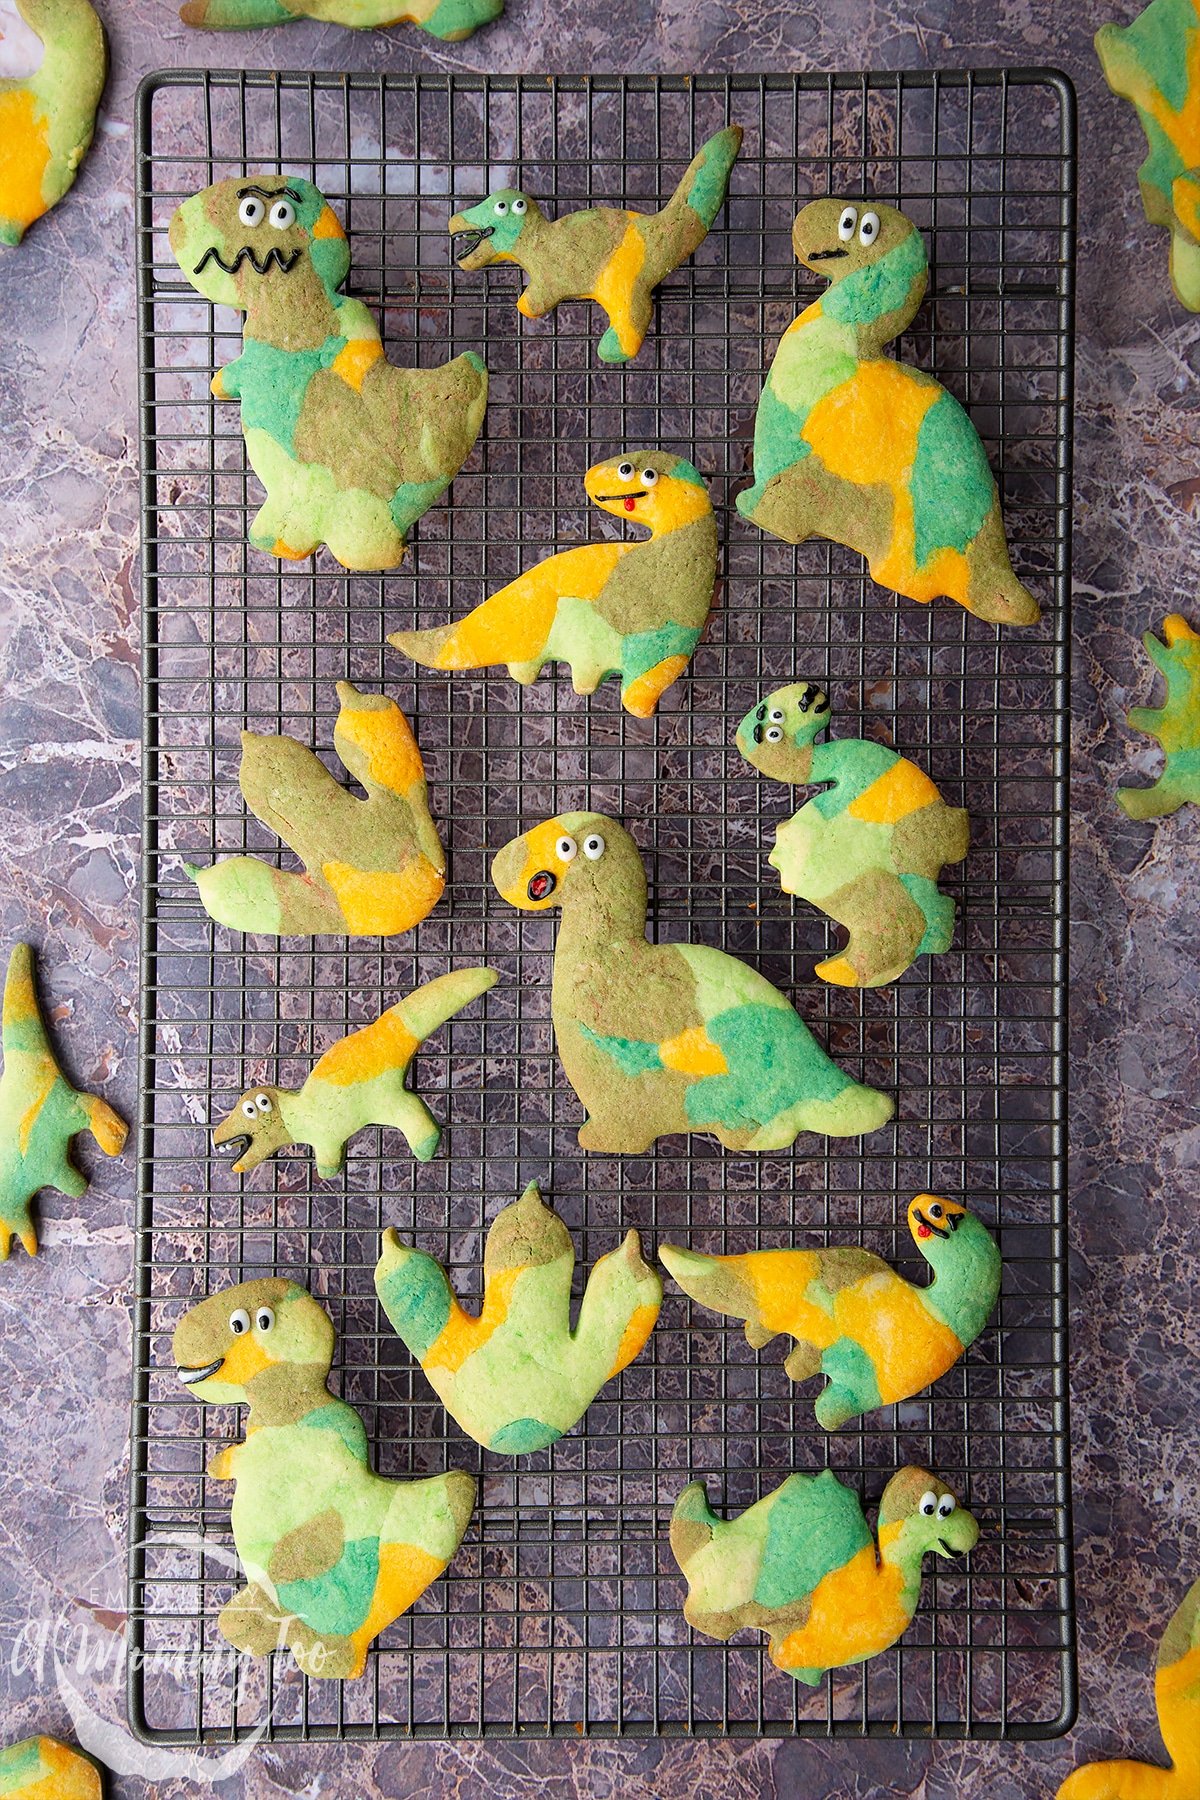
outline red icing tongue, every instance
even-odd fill
[[[632,512],[635,508],[636,500],[631,496],[624,499],[624,504],[626,512]]]
[[[926,1224],[919,1224],[917,1230],[919,1238],[929,1238],[932,1234],[931,1229]]]

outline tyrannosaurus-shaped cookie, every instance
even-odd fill
[[[827,1469],[817,1476],[795,1473],[735,1519],[723,1519],[712,1512],[703,1482],[693,1482],[676,1501],[670,1528],[671,1549],[689,1584],[684,1616],[697,1631],[724,1640],[746,1626],[768,1632],[771,1661],[798,1680],[814,1687],[830,1669],[864,1662],[888,1649],[908,1629],[920,1596],[923,1557],[929,1553],[951,1558],[970,1551],[978,1540],[979,1525],[944,1483],[920,1468],[909,1466],[895,1474],[884,1489],[878,1515],[878,1550],[865,1519],[859,1496]]]
[[[505,900],[525,911],[561,910],[553,974],[552,1017],[558,1049],[568,1080],[589,1114],[578,1139],[585,1149],[614,1153],[646,1151],[659,1136],[708,1131],[730,1150],[787,1149],[802,1130],[837,1136],[861,1135],[884,1124],[895,1111],[891,1098],[853,1081],[826,1056],[789,1001],[749,965],[704,945],[646,942],[647,887],[641,855],[625,828],[601,814],[571,812],[544,822],[502,848],[492,864],[492,880]]]
[[[423,1480],[392,1481],[372,1472],[364,1423],[353,1407],[334,1396],[327,1385],[334,1347],[334,1328],[326,1312],[303,1288],[280,1278],[244,1282],[191,1308],[174,1331],[173,1352],[180,1378],[200,1401],[249,1407],[245,1440],[220,1450],[207,1465],[210,1478],[233,1481],[232,1534],[249,1583],[222,1608],[218,1627],[233,1647],[259,1656],[288,1646],[306,1674],[342,1680],[361,1674],[370,1642],[409,1607],[444,1570],[460,1543],[473,1508],[476,1484],[470,1475],[455,1470]]]
[[[239,399],[248,458],[268,493],[248,532],[253,546],[283,559],[303,558],[323,543],[345,567],[362,570],[387,569],[400,562],[412,524],[444,493],[475,444],[487,404],[487,369],[471,351],[437,368],[399,368],[386,360],[376,322],[364,303],[338,294],[349,270],[350,248],[336,215],[312,183],[295,177],[259,175],[223,180],[189,199],[173,215],[169,228],[170,245],[188,282],[206,299],[245,313],[243,352],[217,372],[211,387],[218,399]]]
[[[584,478],[585,492],[598,508],[651,531],[648,542],[597,542],[557,553],[526,572],[453,625],[392,635],[388,641],[426,667],[459,670],[504,662],[515,681],[533,682],[547,661],[566,661],[576,693],[591,694],[609,674],[620,674],[622,704],[634,717],[652,717],[663,693],[685,669],[708,618],[716,580],[717,530],[705,484],[693,466],[678,456],[656,451],[636,451],[591,467]]]
[[[700,247],[724,201],[743,135],[740,126],[729,126],[708,140],[694,158],[667,205],[651,216],[608,207],[589,208],[549,221],[534,198],[519,189],[501,188],[449,220],[458,268],[474,272],[495,263],[517,263],[528,279],[516,305],[525,318],[541,319],[568,298],[595,300],[610,321],[596,352],[607,363],[625,363],[638,355],[649,327],[655,287]]]
[[[285,736],[243,732],[239,784],[248,808],[299,856],[308,873],[279,870],[255,856],[232,856],[203,869],[185,863],[207,912],[215,921],[240,931],[283,936],[322,934],[391,935],[407,931],[427,915],[444,891],[446,858],[428,807],[424,769],[418,745],[403,713],[388,697],[360,692],[348,680],[336,683],[340,705],[333,745],[344,766],[367,792],[363,801],[339,784],[312,750]]]
[[[903,213],[883,204],[826,199],[808,204],[795,219],[791,241],[800,263],[829,279],[829,289],[798,316],[781,339],[757,409],[753,450],[753,485],[737,497],[738,510],[761,529],[794,545],[816,536],[828,538],[864,555],[875,581],[922,603],[947,595],[984,620],[1026,626],[1039,618],[1038,603],[1017,579],[1011,567],[996,484],[977,430],[961,404],[932,376],[885,354],[885,346],[911,322],[925,293],[929,265],[921,232]]]
[[[0,243],[17,245],[30,225],[58,203],[69,189],[91,144],[107,67],[105,36],[99,17],[88,0],[15,0],[16,10],[41,54],[36,68],[29,75],[0,77]],[[0,19],[0,37],[10,22]]]
[[[0,1076],[0,1260],[7,1260],[14,1235],[31,1256],[37,1253],[38,1241],[30,1210],[30,1201],[41,1188],[52,1187],[73,1199],[85,1194],[89,1183],[70,1161],[70,1144],[76,1134],[88,1131],[106,1155],[117,1156],[125,1146],[127,1126],[104,1100],[73,1088],[62,1074],[43,1025],[35,987],[32,951],[26,944],[16,944],[9,958],[3,998],[3,1072]]]
[[[570,1326],[574,1243],[560,1218],[542,1202],[537,1184],[531,1182],[520,1200],[500,1211],[489,1230],[485,1247],[483,1306],[478,1316],[460,1307],[443,1268],[433,1257],[404,1245],[394,1230],[385,1230],[374,1282],[380,1303],[394,1329],[415,1356],[448,1412],[471,1437],[492,1451],[515,1456],[548,1447],[577,1423],[602,1387],[640,1354],[656,1321],[662,1298],[662,1281],[642,1257],[637,1231],[630,1231],[618,1250],[599,1259],[588,1277],[574,1332]]]
[[[74,1748],[48,1736],[34,1736],[0,1750],[0,1796],[5,1800],[103,1800],[103,1786],[100,1770],[90,1759]]]
[[[916,764],[872,739],[840,739],[818,746],[814,740],[830,724],[830,705],[823,690],[802,682],[774,692],[743,717],[736,734],[737,747],[749,763],[769,777],[795,785],[830,783],[779,827],[769,861],[779,872],[784,890],[816,905],[850,933],[843,951],[815,966],[820,979],[844,986],[882,986],[900,977],[920,954],[945,952],[952,941],[955,913],[954,899],[938,890],[937,879],[944,864],[961,861],[968,851],[969,825],[966,811],[947,806],[934,783]]]
[[[1161,708],[1134,708],[1126,714],[1129,726],[1157,739],[1166,757],[1162,776],[1149,788],[1118,787],[1117,800],[1129,818],[1139,820],[1171,814],[1188,801],[1200,801],[1200,637],[1180,614],[1170,614],[1164,620],[1162,642],[1149,631],[1142,638],[1147,654],[1166,679],[1166,696]]]
[[[505,0],[185,0],[179,15],[188,25],[213,29],[256,28],[286,23],[303,17],[359,29],[377,29],[401,23],[413,23],[442,41],[453,42],[467,38],[477,29],[501,15]]]

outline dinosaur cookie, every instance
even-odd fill
[[[1012,571],[995,481],[976,428],[958,401],[932,376],[883,354],[885,345],[911,322],[926,291],[927,255],[921,233],[904,214],[885,204],[825,199],[806,206],[796,217],[791,242],[802,265],[830,279],[829,289],[797,317],[780,341],[756,412],[752,486],[736,498],[739,512],[763,530],[794,545],[821,535],[864,555],[876,582],[923,603],[947,595],[984,620],[1022,625],[1038,620],[1039,606]]]
[[[784,1365],[790,1378],[799,1382],[824,1373],[829,1383],[814,1401],[817,1420],[830,1431],[863,1414],[916,1395],[949,1370],[986,1325],[1000,1292],[1001,1260],[995,1240],[977,1218],[956,1202],[922,1193],[908,1207],[908,1224],[917,1247],[933,1269],[933,1281],[924,1287],[911,1284],[874,1253],[856,1246],[803,1250],[780,1249],[713,1257],[662,1243],[659,1257],[686,1294],[706,1308],[744,1320],[747,1341],[757,1350],[782,1333],[797,1340]]]
[[[596,542],[553,555],[505,587],[456,624],[430,630],[393,634],[388,641],[426,667],[456,670],[506,662],[513,678],[524,684],[534,681],[547,661],[566,661],[576,693],[589,694],[610,674],[620,674],[622,703],[634,717],[652,717],[664,692],[685,669],[708,618],[716,582],[717,529],[707,491],[695,467],[678,456],[654,451],[634,451],[590,468],[583,482],[589,499],[607,513],[649,529],[648,542]]]
[[[409,1607],[445,1569],[463,1537],[476,1497],[473,1477],[455,1470],[425,1480],[395,1481],[381,1478],[371,1469],[365,1427],[354,1408],[334,1396],[327,1385],[334,1347],[334,1328],[326,1312],[303,1288],[282,1278],[248,1281],[191,1308],[174,1333],[173,1352],[180,1378],[201,1402],[249,1407],[244,1440],[220,1450],[207,1466],[212,1479],[235,1482],[231,1530],[249,1583],[224,1606],[217,1623],[234,1648],[257,1655],[289,1647],[306,1675],[338,1679],[360,1675],[370,1642]]]
[[[1157,739],[1165,754],[1165,769],[1151,788],[1118,787],[1117,800],[1129,818],[1139,820],[1172,814],[1188,801],[1200,801],[1200,637],[1179,614],[1170,614],[1163,620],[1163,642],[1147,631],[1142,640],[1148,655],[1166,679],[1166,696],[1161,708],[1134,708],[1126,715],[1129,726]]]
[[[239,784],[249,810],[282,839],[304,863],[307,874],[278,870],[254,855],[229,857],[203,869],[186,863],[207,913],[219,923],[244,932],[285,936],[324,934],[389,935],[406,932],[427,915],[444,892],[446,859],[428,807],[424,769],[417,742],[400,708],[386,696],[363,693],[346,680],[336,684],[340,707],[333,744],[344,766],[367,792],[363,801],[338,784],[314,752],[289,737],[243,732]]]
[[[444,493],[475,444],[486,406],[487,372],[480,358],[471,351],[437,368],[399,368],[386,360],[375,320],[363,302],[338,294],[349,270],[349,245],[334,211],[311,183],[300,178],[260,175],[222,181],[187,200],[171,218],[168,239],[187,281],[207,300],[245,313],[243,352],[215,375],[211,388],[217,399],[240,400],[247,455],[268,496],[249,528],[251,544],[285,560],[307,557],[323,542],[341,564],[355,570],[389,569],[400,562],[411,527]]]
[[[1200,5],[1197,0],[1152,0],[1126,29],[1111,22],[1101,27],[1094,40],[1106,80],[1114,93],[1133,102],[1147,140],[1148,153],[1137,174],[1146,219],[1171,231],[1170,278],[1178,299],[1192,311],[1200,311]]]
[[[96,114],[106,78],[107,60],[104,31],[89,0],[14,0],[18,15],[28,29],[29,49],[41,59],[31,75],[0,77],[0,243],[18,245],[28,227],[61,200],[73,183],[93,138]],[[8,22],[0,19],[0,39]]]
[[[667,205],[653,215],[602,207],[573,212],[551,222],[533,197],[517,189],[499,189],[449,221],[454,256],[460,270],[477,271],[496,263],[517,263],[528,281],[516,304],[525,318],[541,319],[567,299],[595,300],[605,314],[609,324],[598,345],[598,356],[607,363],[626,363],[640,352],[650,322],[654,291],[664,278],[689,258],[703,241],[724,201],[743,134],[739,126],[729,126],[709,139],[695,156]]]
[[[1168,1769],[1129,1760],[1094,1763],[1077,1768],[1057,1789],[1057,1800],[1195,1800],[1200,1794],[1200,1579],[1191,1586],[1169,1624],[1158,1648],[1155,1675],[1155,1697],[1160,1733],[1173,1767]]]
[[[359,29],[377,29],[401,23],[412,23],[445,42],[460,41],[502,14],[505,0],[185,0],[179,15],[187,25],[212,29],[254,28],[286,23],[303,17]]]
[[[643,1153],[662,1135],[707,1131],[733,1150],[786,1150],[802,1130],[837,1136],[861,1135],[883,1125],[895,1111],[890,1097],[852,1081],[826,1056],[789,1001],[751,967],[720,951],[703,945],[646,942],[646,876],[636,844],[618,822],[594,813],[570,813],[540,824],[502,849],[492,864],[492,879],[503,898],[524,911],[562,910],[553,970],[552,1015],[557,1045],[568,1079],[589,1114],[578,1139],[586,1150]]]
[[[779,871],[784,890],[816,905],[850,933],[843,952],[816,965],[818,977],[845,986],[881,986],[896,980],[920,954],[945,952],[952,941],[955,913],[954,899],[938,890],[937,879],[944,864],[960,862],[967,854],[969,829],[967,812],[946,805],[933,782],[916,764],[881,744],[863,739],[841,739],[817,746],[815,739],[830,723],[830,706],[825,693],[804,682],[776,691],[750,711],[737,728],[736,743],[743,757],[766,776],[792,784],[830,783],[779,828],[769,863]]]
[[[5,1800],[103,1800],[102,1776],[96,1765],[79,1751],[51,1737],[35,1736],[0,1750],[0,1795]]]
[[[692,1482],[675,1503],[670,1530],[671,1549],[689,1585],[684,1615],[695,1630],[724,1641],[745,1626],[768,1632],[771,1661],[798,1680],[814,1687],[830,1669],[864,1662],[890,1648],[908,1628],[919,1600],[923,1557],[929,1553],[952,1557],[971,1551],[978,1539],[979,1525],[946,1485],[921,1468],[902,1468],[887,1484],[880,1502],[877,1549],[857,1494],[828,1469],[815,1476],[796,1473],[735,1519],[725,1520],[712,1513],[703,1482]]]
[[[514,1456],[549,1447],[578,1422],[601,1388],[639,1355],[656,1323],[662,1297],[662,1281],[642,1257],[637,1231],[630,1231],[619,1248],[594,1264],[581,1301],[575,1331],[570,1324],[574,1247],[568,1231],[531,1182],[520,1200],[499,1212],[488,1233],[484,1257],[484,1296],[479,1316],[461,1309],[440,1262],[403,1244],[393,1229],[385,1231],[374,1282],[381,1306],[398,1335],[418,1360],[447,1411],[471,1437],[491,1451]]]
[[[419,1046],[438,1028],[496,983],[496,971],[484,967],[460,969],[435,978],[383,1013],[373,1024],[346,1035],[321,1056],[299,1090],[262,1086],[250,1088],[212,1132],[216,1147],[238,1146],[238,1159],[232,1166],[235,1173],[247,1172],[290,1145],[303,1143],[313,1148],[320,1177],[330,1180],[343,1169],[347,1139],[371,1124],[400,1130],[417,1160],[429,1161],[437,1150],[442,1130],[423,1101],[405,1085],[408,1069]]]
[[[88,1182],[70,1161],[70,1143],[79,1132],[89,1132],[106,1155],[117,1156],[125,1146],[127,1126],[104,1100],[72,1088],[60,1070],[41,1017],[35,988],[32,951],[26,944],[15,945],[9,959],[3,998],[3,1072],[0,1076],[0,1260],[7,1260],[14,1235],[32,1256],[39,1246],[30,1211],[30,1201],[40,1189],[51,1187],[73,1199],[87,1192]]]

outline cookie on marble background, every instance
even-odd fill
[[[1130,727],[1156,739],[1164,752],[1164,770],[1151,787],[1118,786],[1117,799],[1127,816],[1138,821],[1172,814],[1187,802],[1200,801],[1200,637],[1180,614],[1170,614],[1163,621],[1161,641],[1150,631],[1141,640],[1151,661],[1165,678],[1166,692],[1161,708],[1132,708],[1126,716]]]
[[[180,11],[180,17],[189,26],[211,29],[234,29],[267,27],[306,18],[356,29],[380,29],[403,23],[413,23],[443,42],[461,41],[502,14],[505,0],[186,0]]]
[[[96,115],[106,78],[107,54],[104,30],[95,9],[85,0],[13,0],[24,31],[8,18],[0,19],[0,43],[7,37],[12,57],[34,65],[30,73],[0,75],[0,243],[18,245],[27,229],[60,201],[72,185],[93,139]]]

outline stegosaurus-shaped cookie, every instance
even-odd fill
[[[1200,637],[1178,613],[1164,618],[1162,642],[1148,631],[1142,639],[1149,658],[1166,678],[1166,698],[1161,708],[1134,708],[1126,714],[1129,726],[1159,740],[1165,755],[1165,767],[1159,779],[1150,788],[1118,787],[1117,800],[1130,819],[1146,819],[1172,814],[1188,801],[1200,801]]]

